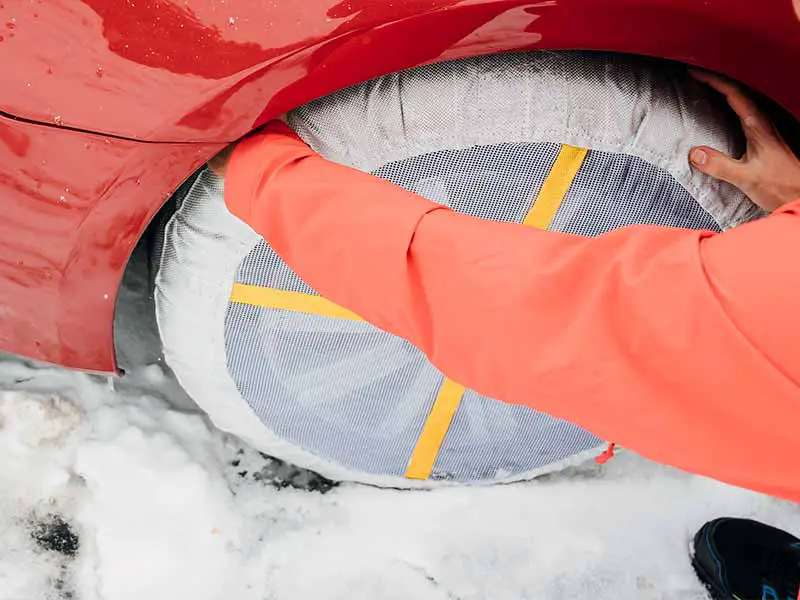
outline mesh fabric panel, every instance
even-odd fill
[[[376,170],[376,175],[459,212],[481,218],[498,221],[521,222],[529,210],[558,154],[560,145],[545,143],[541,144],[503,144],[475,147],[463,150],[441,151],[390,163]]]
[[[227,316],[226,339],[229,369],[242,395],[276,434],[313,452],[357,470],[375,474],[402,474],[433,402],[442,378],[419,351],[406,342],[363,323],[341,321],[336,319],[232,304]]]
[[[601,441],[590,433],[578,427],[525,407],[506,405],[468,390],[463,397],[435,463],[432,477],[443,480],[466,481],[482,481],[498,479],[556,463],[592,448],[596,448]]]
[[[636,157],[596,151],[590,151],[584,161],[569,191],[554,218],[551,229],[564,232],[592,236],[598,235],[622,226],[637,224],[648,224],[719,231],[719,226],[714,220],[675,179],[665,172]]]
[[[349,468],[369,473],[402,476],[444,378],[417,349],[407,342],[362,323],[231,303],[226,318],[226,344],[229,370],[241,394],[274,432],[309,451],[336,461]],[[374,174],[456,210],[482,218],[519,222],[525,217],[560,149],[556,144],[503,144],[458,151],[443,151],[385,165]],[[236,276],[238,282],[296,292],[317,294],[284,264],[266,242],[261,241],[243,261]],[[520,463],[527,470],[549,463],[551,456],[545,453],[539,459]],[[455,479],[446,469],[433,477]],[[557,422],[551,417],[528,411],[539,419]],[[600,443],[592,437],[591,448]]]
[[[229,370],[243,397],[274,432],[307,450],[366,473],[402,476],[443,379],[421,352],[403,340],[362,323],[288,311],[232,304],[225,320]],[[481,218],[513,222],[523,222],[558,154],[559,145],[547,144],[502,144],[431,153],[384,165],[375,174],[455,210]],[[503,404],[468,391],[462,400],[435,463],[432,478],[459,481],[485,481],[534,470],[601,446],[602,441],[580,428],[531,409]],[[716,228],[714,221],[670,175],[640,159],[618,154],[589,152],[555,218],[553,227],[574,233],[592,235],[634,222],[701,228]],[[236,281],[286,290],[313,293],[263,241],[243,260]]]

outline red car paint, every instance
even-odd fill
[[[0,112],[0,201],[5,216],[0,225],[0,349],[77,368],[109,372],[115,370],[112,324],[117,288],[128,257],[150,219],[176,187],[223,144],[236,139],[276,115],[326,93],[389,72],[421,64],[469,55],[518,49],[593,49],[661,56],[699,65],[730,75],[763,92],[800,118],[800,85],[794,76],[800,60],[800,29],[789,0],[553,0],[535,2],[515,0],[297,0],[0,0]]]

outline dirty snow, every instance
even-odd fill
[[[114,391],[105,379],[53,369],[35,369],[12,360],[0,363],[0,435],[0,598],[6,600],[73,598],[82,600],[344,599],[559,599],[704,599],[685,558],[690,534],[706,519],[724,514],[745,515],[800,531],[800,512],[794,506],[647,463],[632,455],[622,455],[603,468],[593,466],[536,482],[499,487],[412,492],[343,485],[326,493],[271,486],[270,479],[256,476],[267,462],[258,453],[210,426],[203,416],[158,397],[167,377],[154,365],[133,376],[135,382]],[[74,551],[34,540],[34,530],[56,519],[79,540]]]

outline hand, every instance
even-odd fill
[[[226,174],[229,161],[234,150],[238,142],[234,142],[225,148],[208,161],[207,165],[210,170],[218,176],[224,178]],[[287,116],[284,114],[273,119],[273,121],[279,121],[288,125]],[[254,131],[247,135],[245,138],[257,132]]]
[[[225,177],[227,170],[228,164],[234,148],[235,148],[235,144],[230,144],[207,162],[207,166],[213,173],[220,177]]]
[[[767,117],[761,112],[753,100],[743,93],[738,85],[722,77],[703,71],[690,70],[691,75],[699,81],[707,84],[725,96],[729,104],[740,119],[747,143],[746,153],[739,159],[734,159],[716,150],[705,146],[692,149],[689,156],[690,163],[701,172],[730,183],[740,189],[755,203],[767,211],[773,211],[787,203],[800,198],[800,162]]]

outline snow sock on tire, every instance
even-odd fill
[[[221,179],[203,172],[166,227],[156,283],[156,307],[166,358],[185,388],[220,427],[241,436],[262,451],[330,477],[398,487],[430,486],[451,483],[487,484],[535,477],[602,454],[607,443],[575,425],[528,408],[504,404],[447,380],[419,350],[320,297],[290,269],[263,239],[225,210]],[[738,191],[691,171],[686,158],[690,146],[706,144],[735,154],[737,144],[717,99],[676,65],[595,54],[546,52],[488,56],[422,67],[355,86],[296,109],[288,120],[302,138],[325,157],[371,173],[470,216],[591,237],[628,224],[643,223],[720,231],[760,214]]]

